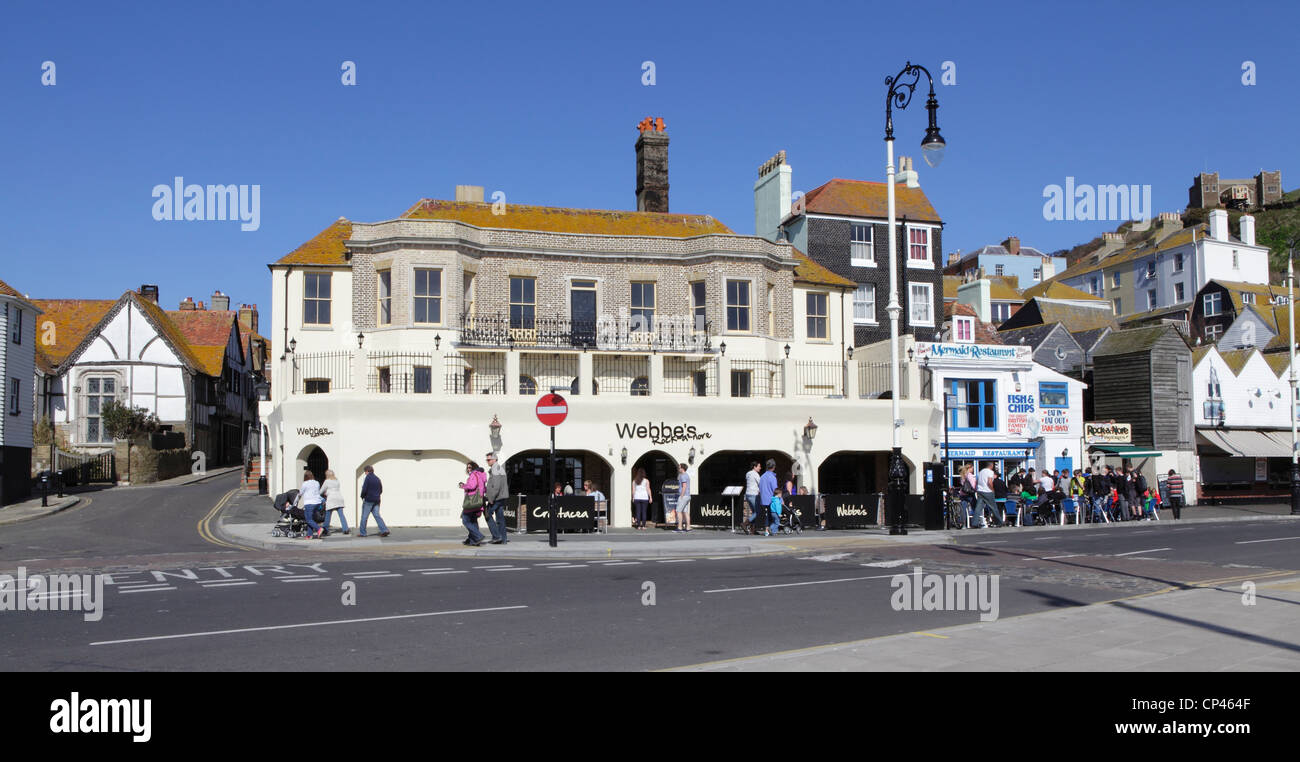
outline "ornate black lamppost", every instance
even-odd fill
[[[898,345],[900,305],[898,299],[898,269],[895,197],[895,175],[892,110],[896,107],[903,111],[908,105],[923,73],[929,83],[929,94],[926,106],[929,118],[929,125],[921,145],[924,159],[929,166],[936,167],[942,160],[946,143],[940,135],[936,119],[938,106],[930,73],[923,67],[908,63],[899,74],[884,81],[887,86],[886,119],[888,232],[890,272],[890,294],[887,309],[890,320],[890,358],[892,417],[892,448],[888,469],[887,514],[893,515],[894,523],[890,530],[890,535],[905,535],[905,507],[907,491],[907,471],[901,448],[900,363]]]

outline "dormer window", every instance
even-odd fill
[[[953,321],[953,341],[960,343],[973,343],[975,339],[975,332],[974,318],[967,316],[954,316]]]

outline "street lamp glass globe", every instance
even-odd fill
[[[931,168],[937,168],[944,158],[946,144],[937,129],[927,130],[927,134],[921,145],[923,158]]]

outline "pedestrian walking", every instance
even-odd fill
[[[1181,519],[1181,510],[1185,503],[1184,485],[1181,476],[1177,474],[1174,469],[1170,469],[1167,476],[1166,482],[1169,499],[1169,504],[1173,511],[1175,521]]]
[[[677,528],[675,532],[691,531],[689,511],[690,493],[690,481],[687,463],[679,463],[679,471],[678,482],[679,490],[676,509]]]
[[[1141,504],[1138,498],[1137,481],[1137,475],[1131,467],[1125,467],[1125,479],[1126,497],[1129,507],[1129,519],[1136,520],[1141,518]]]
[[[785,508],[782,498],[783,488],[777,487],[774,491],[773,496],[769,504],[770,523],[765,530],[764,536],[776,536],[780,530],[780,518],[782,513]]]
[[[367,536],[366,530],[370,516],[374,515],[381,537],[387,537],[390,533],[380,514],[380,507],[382,491],[382,482],[376,475],[372,466],[368,465],[363,468],[366,475],[363,480],[361,493],[362,505],[362,513],[358,536],[363,537]]]
[[[509,494],[507,475],[495,452],[489,452],[484,456],[489,470],[485,490],[485,499],[487,506],[485,517],[492,537],[491,544],[508,544],[508,536],[505,521],[505,509]]]
[[[768,530],[771,522],[771,504],[773,496],[779,488],[777,477],[775,472],[776,464],[774,459],[768,458],[765,464],[766,469],[760,479],[759,506],[759,515],[758,526],[762,527],[766,537],[770,534]]]
[[[742,522],[742,528],[748,533],[753,531],[754,523],[759,513],[758,509],[760,498],[761,464],[757,461],[752,461],[749,471],[745,474],[745,499],[748,511]]]
[[[977,505],[976,510],[977,528],[984,528],[988,525],[984,514],[986,510],[991,514],[997,527],[1003,527],[1004,523],[998,512],[993,482],[997,477],[997,473],[992,463],[986,463],[979,473],[976,482]]]
[[[599,531],[600,527],[599,520],[603,516],[608,526],[607,503],[607,499],[605,495],[595,487],[592,481],[588,479],[583,481],[583,486],[584,494],[593,499],[596,518],[594,529]]]
[[[298,497],[299,507],[303,510],[304,519],[310,531],[306,539],[318,539],[323,536],[325,529],[314,520],[314,512],[317,508],[322,506],[324,501],[321,495],[321,486],[310,470],[306,470]]]
[[[652,490],[644,468],[636,468],[633,480],[633,492],[634,528],[644,530],[646,526],[647,513],[652,499]]]
[[[324,526],[324,535],[328,535],[332,516],[337,512],[342,531],[346,536],[350,531],[345,516],[345,500],[340,484],[332,470],[326,470],[325,479],[321,486],[321,490],[325,500],[325,508],[326,512]]]
[[[462,503],[462,523],[468,531],[469,535],[463,544],[476,547],[482,544],[483,536],[478,527],[478,517],[484,510],[486,481],[483,470],[473,461],[469,461],[466,465],[467,480],[457,484],[464,491],[464,497]]]

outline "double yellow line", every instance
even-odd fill
[[[238,492],[240,488],[235,488],[225,494],[205,517],[198,522],[197,529],[199,536],[206,541],[219,546],[239,550],[254,550],[256,549],[224,541],[218,538],[212,528],[212,524],[234,495]]]

